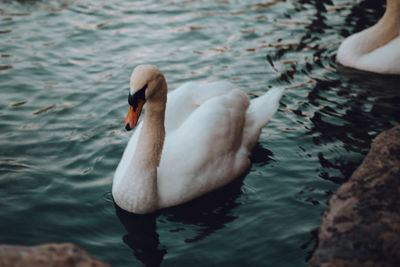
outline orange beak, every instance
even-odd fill
[[[138,121],[139,117],[141,113],[142,108],[145,102],[144,100],[140,99],[138,99],[137,107],[135,108],[132,106],[130,106],[128,113],[125,120],[125,129],[129,131],[134,128]]]

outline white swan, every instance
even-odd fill
[[[127,130],[133,129],[141,112],[142,107],[146,102],[146,107],[143,122],[139,123],[124,152],[114,176],[112,194],[117,205],[125,210],[136,213],[148,213],[163,208],[182,204],[230,182],[245,172],[250,166],[249,154],[259,138],[261,130],[272,117],[278,107],[284,89],[274,89],[250,102],[246,94],[239,90],[231,89],[231,84],[224,82],[218,82],[206,84],[188,83],[169,93],[167,103],[167,85],[163,74],[157,67],[148,65],[140,65],[134,69],[130,79],[129,110],[125,123]]]
[[[400,74],[400,0],[387,0],[386,10],[383,17],[373,26],[360,32],[350,36],[343,41],[338,50],[337,57],[338,62],[345,66],[367,71],[380,73],[383,74]]]

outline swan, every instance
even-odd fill
[[[375,25],[360,32],[350,36],[343,41],[340,46],[337,53],[337,61],[344,66],[362,70],[384,74],[400,74],[400,0],[387,0],[386,5],[386,10],[382,18]]]
[[[150,213],[160,209],[185,203],[208,192],[227,184],[245,172],[250,166],[249,156],[259,137],[262,128],[266,125],[278,108],[284,89],[278,88],[269,90],[266,94],[250,101],[245,93],[237,89],[233,89],[229,82],[216,82],[205,84],[190,82],[183,85],[168,94],[167,84],[164,75],[157,67],[150,65],[139,65],[133,71],[130,79],[129,108],[124,127],[128,130],[136,128],[127,145],[114,175],[112,187],[113,200],[119,207],[129,212],[140,214]],[[137,122],[144,104],[145,108],[143,121]]]

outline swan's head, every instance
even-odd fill
[[[130,106],[125,122],[125,127],[128,131],[134,128],[138,120],[141,113],[142,108],[146,101],[156,96],[165,81],[162,73],[157,67],[150,65],[138,65],[133,71],[130,80],[130,90],[128,98],[128,102]]]

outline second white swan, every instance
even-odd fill
[[[125,121],[126,130],[134,129],[144,104],[146,107],[143,121],[138,124],[123,154],[114,176],[112,194],[117,205],[127,211],[137,213],[150,213],[162,208],[182,204],[224,185],[243,174],[250,166],[249,156],[259,137],[262,128],[266,125],[278,108],[283,89],[273,89],[261,96],[250,101],[245,93],[232,87],[228,82],[216,82],[207,84],[187,83],[168,94],[167,85],[164,75],[157,67],[149,65],[141,65],[135,68],[131,76],[129,99],[130,108]]]

